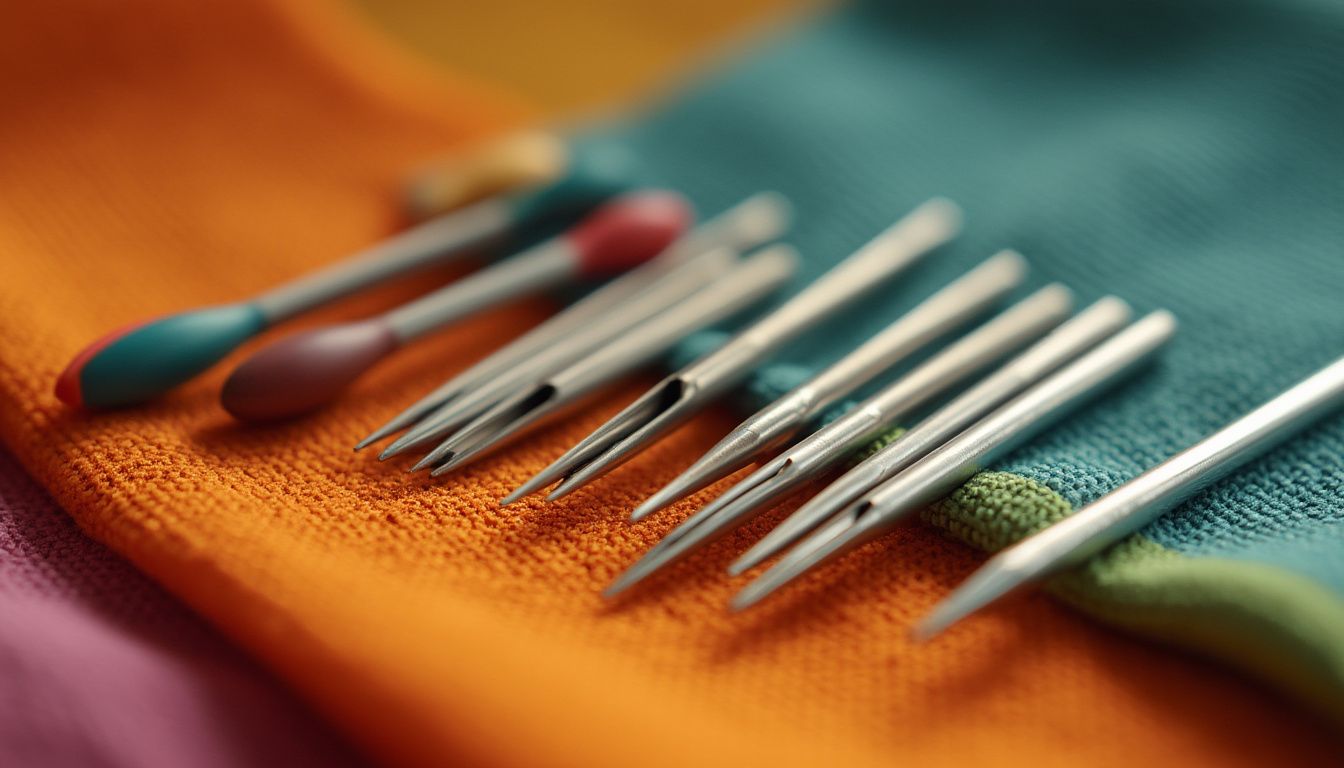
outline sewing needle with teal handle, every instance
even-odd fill
[[[1077,565],[1138,530],[1244,464],[1254,460],[1334,410],[1344,407],[1344,358],[1340,359],[1234,422],[1114,490],[1073,514],[995,555],[941,603],[916,628],[915,637],[926,640],[1007,595],[1056,572]]]
[[[183,312],[125,327],[100,338],[79,353],[58,377],[54,393],[66,404],[93,409],[112,408],[143,403],[187,381],[212,366],[247,339],[280,322],[386,280],[429,265],[447,263],[512,236],[523,236],[579,215],[632,186],[636,176],[634,163],[623,147],[606,145],[586,147],[572,155],[566,176],[547,186],[518,195],[487,200],[422,223],[337,263],[243,301]]]

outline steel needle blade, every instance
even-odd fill
[[[1173,336],[1177,323],[1169,312],[1156,311],[1139,320],[989,414],[980,421],[849,506],[743,590],[731,603],[736,611],[749,607],[817,566],[827,562],[887,532],[922,507],[948,495],[989,463],[1005,456],[1081,404],[1144,363]]]
[[[548,498],[555,500],[587,482],[615,469],[656,439],[687,420],[735,386],[783,344],[913,264],[917,259],[952,237],[961,223],[959,209],[949,202],[937,198],[918,207],[774,311],[729,340],[726,344],[668,377],[524,485],[531,492],[562,481]],[[507,498],[518,498],[518,491]]]
[[[996,554],[936,607],[914,629],[915,638],[923,640],[934,636],[960,620],[1049,575],[1077,565],[1138,530],[1243,465],[1264,454],[1334,410],[1344,407],[1344,358],[1341,358],[1244,416],[1079,510],[1074,514]]]
[[[484,411],[508,393],[569,364],[662,305],[649,303],[676,290],[675,284],[691,273],[712,269],[723,251],[744,251],[772,241],[787,229],[791,212],[787,200],[773,192],[759,192],[693,229],[651,262],[603,286],[518,340],[437,388],[375,433],[379,439],[406,428],[406,433],[390,444],[378,458],[382,461],[442,436]],[[372,435],[363,445],[377,439]]]
[[[723,277],[678,304],[630,329],[624,336],[563,370],[505,399],[454,434],[421,461],[425,465],[447,461],[433,472],[437,476],[457,467],[546,416],[656,359],[688,334],[732,316],[758,302],[783,285],[795,272],[798,259],[792,248],[780,245],[754,253]]]
[[[1066,316],[1073,300],[1070,291],[1054,284],[1040,290],[961,339],[835,421],[773,458],[678,526],[637,564],[640,578],[690,553],[693,549],[723,535],[804,485],[875,439],[894,422],[1046,332]],[[620,579],[625,587],[639,580],[633,576]]]
[[[1019,285],[1027,271],[1026,261],[1016,252],[1006,251],[996,255],[937,292],[832,365],[748,418],[693,464],[631,512],[631,521],[640,519],[728,475],[797,434],[827,408],[899,362],[980,315]]]
[[[738,575],[784,549],[845,506],[941,445],[991,410],[1120,329],[1130,320],[1132,312],[1126,303],[1114,297],[1106,297],[1083,310],[1028,349],[961,394],[856,466],[800,507],[730,566],[729,574]]]

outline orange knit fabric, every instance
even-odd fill
[[[238,356],[156,405],[94,416],[64,410],[50,392],[56,373],[83,344],[111,327],[174,309],[241,297],[382,236],[395,227],[395,186],[402,170],[451,143],[508,125],[523,112],[492,93],[419,75],[329,7],[293,0],[65,2],[9,4],[0,23],[0,180],[0,435],[88,532],[118,549],[273,668],[378,756],[408,765],[607,766],[764,765],[953,766],[975,761],[1028,765],[1311,764],[1339,756],[1330,734],[1296,708],[1208,663],[1115,635],[1036,595],[919,648],[904,640],[905,626],[974,566],[977,555],[924,529],[910,529],[824,572],[758,612],[732,617],[722,609],[734,586],[718,570],[745,537],[706,551],[619,606],[604,606],[596,592],[688,507],[635,527],[622,522],[624,509],[684,465],[732,423],[725,411],[709,414],[609,478],[557,504],[499,511],[494,500],[635,394],[638,383],[443,483],[348,450],[356,439],[438,380],[545,316],[536,303],[505,307],[416,346],[362,382],[337,407],[309,420],[260,430],[233,425],[215,402],[222,379]],[[428,283],[395,287],[308,319],[308,323],[367,312]]]

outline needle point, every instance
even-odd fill
[[[499,502],[501,507],[507,507],[517,502],[529,493],[525,486],[519,488],[502,498]]]

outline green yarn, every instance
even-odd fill
[[[1135,534],[1077,569],[1058,575],[1047,584],[1049,591],[1077,608],[1112,625],[1218,656],[1285,688],[1344,723],[1344,643],[1344,607],[1326,587],[1287,570],[1250,561],[1184,555],[1143,536]],[[986,551],[998,551],[1072,513],[1072,506],[1059,494],[1035,480],[1005,472],[982,472],[947,499],[924,511],[924,519],[961,540]]]
[[[849,459],[848,466],[853,467],[865,461],[895,441],[905,433],[906,429],[902,427],[892,427],[881,435],[869,445]]]

